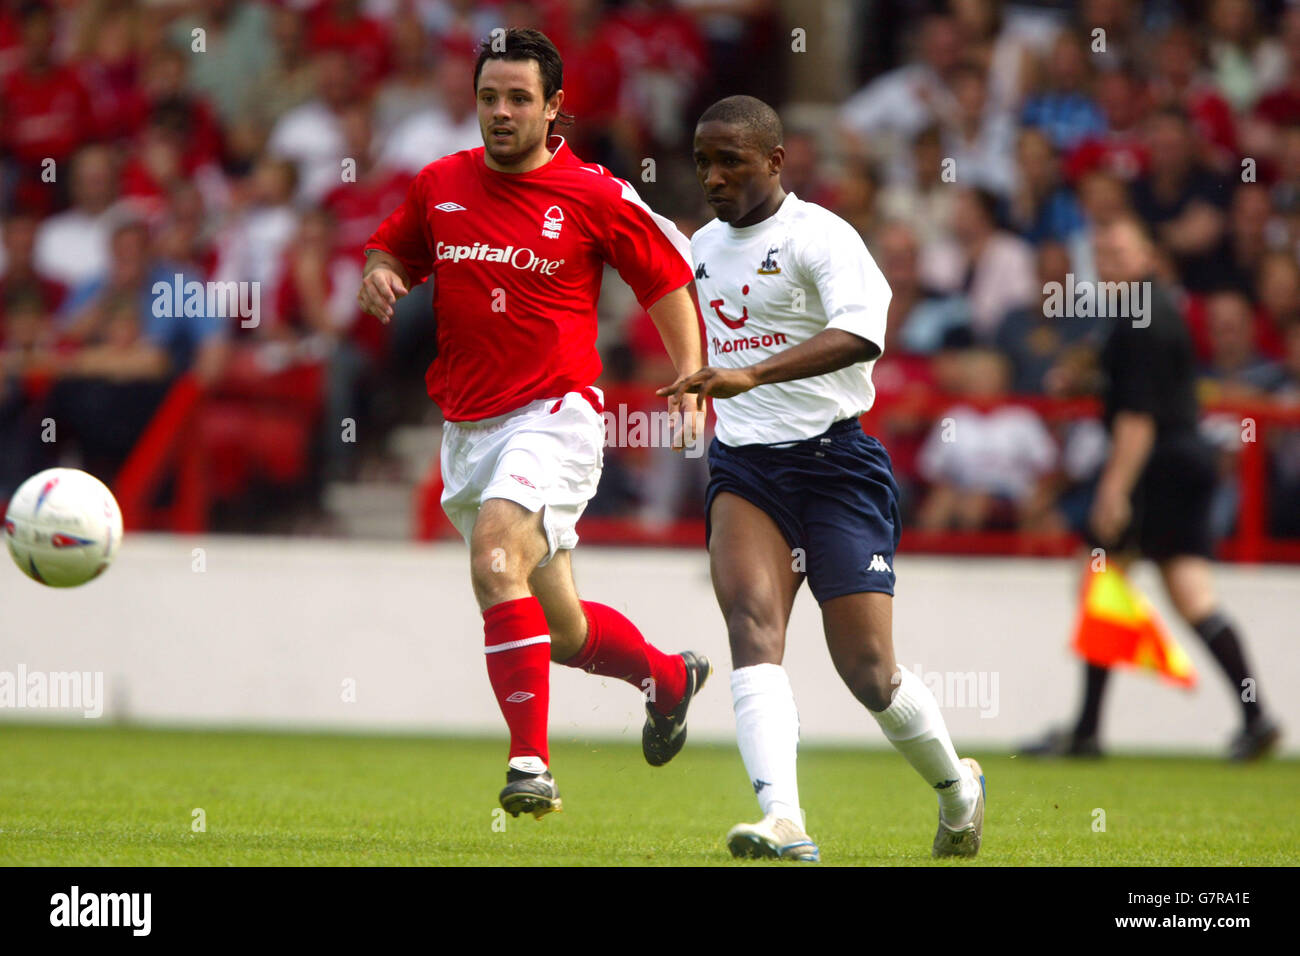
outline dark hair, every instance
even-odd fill
[[[473,79],[475,97],[483,64],[490,59],[513,61],[533,60],[537,62],[542,81],[544,100],[548,101],[563,85],[563,60],[558,50],[549,38],[538,30],[521,28],[508,28],[502,33],[497,31],[480,42]],[[548,127],[548,136],[556,124],[571,125],[574,119],[573,115],[561,110]]]
[[[982,214],[993,228],[997,229],[1001,225],[1000,210],[1001,202],[997,195],[989,189],[981,187],[974,187],[969,190]]]
[[[783,130],[779,116],[771,106],[755,97],[744,95],[732,95],[716,102],[706,109],[696,125],[712,121],[722,122],[744,127],[754,146],[764,153],[770,153],[777,146],[782,144]]]

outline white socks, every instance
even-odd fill
[[[969,822],[977,802],[979,784],[967,766],[960,763],[946,728],[937,701],[919,677],[899,666],[900,682],[889,707],[881,712],[869,711],[894,746],[937,793],[943,821],[959,828]]]
[[[746,770],[764,816],[771,814],[789,819],[804,828],[804,816],[799,804],[796,770],[798,735],[798,714],[787,674],[781,665],[766,663],[735,669],[731,675],[731,685],[739,746]]]
[[[734,670],[730,676],[739,747],[750,780],[764,816],[772,814],[792,820],[804,829],[806,823],[799,803],[796,766],[798,735],[798,715],[789,679],[783,667],[773,664],[760,664]],[[960,827],[969,822],[977,802],[979,784],[967,766],[960,763],[933,694],[917,676],[899,666],[900,684],[889,707],[881,712],[868,711],[875,718],[887,738],[938,795],[942,819],[951,826]]]

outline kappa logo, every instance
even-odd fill
[[[878,554],[874,554],[867,570],[873,572],[877,572],[892,573],[892,569],[882,556]]]
[[[517,691],[506,697],[506,702],[513,703],[522,703],[536,696],[532,692]]]
[[[778,251],[778,247],[771,247],[768,251],[766,257],[757,269],[757,274],[764,275],[769,275],[780,274],[781,270],[775,258]]]
[[[522,484],[529,488],[536,489],[536,486],[531,481],[524,477],[516,474],[511,473],[511,477]]]
[[[466,207],[451,201],[447,201],[438,204],[433,208],[445,212],[466,211]]]
[[[695,278],[698,279],[709,278],[706,268],[705,263],[701,262],[697,267],[695,273]]]
[[[752,781],[752,783],[755,794],[758,794],[763,788],[771,785],[770,782],[760,779]]]
[[[541,231],[542,237],[552,239],[559,238],[564,219],[563,211],[556,205],[552,205],[545,213]]]

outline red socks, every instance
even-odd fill
[[[548,726],[550,646],[549,629],[540,603],[534,596],[499,603],[483,611],[487,668],[490,681],[511,734],[510,758],[535,757],[549,765],[547,730]]]
[[[588,637],[580,652],[564,664],[603,676],[614,677],[627,682],[646,694],[654,709],[662,714],[668,713],[681,701],[686,689],[686,671],[683,659],[677,655],[668,655],[651,645],[629,619],[611,607],[593,602],[581,601],[589,623]]]
[[[499,603],[483,611],[486,660],[489,679],[511,734],[510,759],[534,757],[549,765],[548,732],[550,642],[549,629],[540,603],[534,596]],[[686,668],[681,656],[665,654],[649,644],[631,621],[609,606],[583,601],[583,606],[590,627],[584,647],[565,665],[628,682],[645,694],[658,713],[667,713],[680,703],[686,688]]]

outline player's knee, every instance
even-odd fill
[[[864,655],[855,659],[849,666],[841,668],[841,675],[849,689],[860,702],[870,710],[878,712],[885,710],[890,706],[897,684],[895,680],[896,666],[891,662],[873,655]]]
[[[778,615],[771,609],[756,603],[741,602],[727,610],[725,616],[733,662],[737,666],[747,666],[758,663],[779,663],[782,657],[784,641],[783,629]]]
[[[512,560],[506,548],[485,546],[471,549],[471,575],[473,587],[481,602],[492,604],[518,593],[520,589],[527,589],[527,572],[519,559]]]

